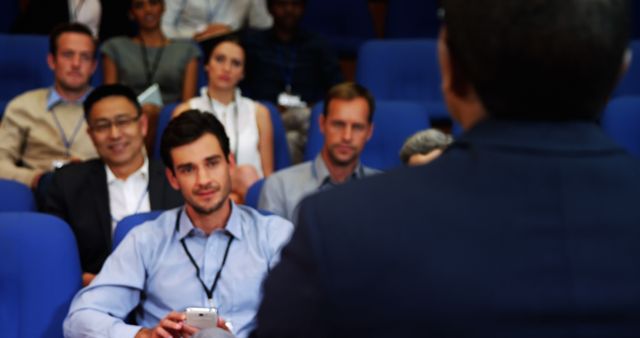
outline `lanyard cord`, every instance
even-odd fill
[[[137,214],[139,211],[145,198],[148,193],[149,188],[147,187],[141,196],[138,202],[135,211],[131,214]],[[116,223],[120,222],[123,219],[117,220],[111,214],[111,219]]]
[[[213,282],[211,288],[208,288],[200,276],[200,269],[198,265],[188,249],[184,237],[180,241],[185,252],[196,271],[196,275],[206,294],[209,301],[211,307],[212,305],[213,294],[216,288],[221,275],[221,273],[226,263],[231,244],[234,238],[232,235],[227,232],[226,234],[229,238],[220,267],[216,274]],[[176,232],[178,232],[179,226],[179,222],[181,214],[181,209],[177,212],[176,225]]]
[[[240,141],[239,136],[239,101],[234,94],[234,123],[234,127],[235,145],[233,151],[233,155],[237,164],[239,145]],[[216,111],[214,107],[214,103],[207,89],[207,96],[209,100],[209,104],[212,112],[216,116]],[[226,129],[226,121],[222,122]],[[218,120],[222,120],[219,117]],[[226,115],[224,119],[226,120]]]
[[[281,65],[281,69],[283,74],[283,79],[285,83],[285,91],[290,94],[292,93],[292,88],[294,69],[297,58],[297,51],[295,47],[290,47],[290,52],[289,63],[286,62],[285,53],[285,47],[280,45],[279,52],[279,56]]]
[[[71,136],[71,138],[67,138],[67,136],[58,118],[54,108],[52,108],[51,111],[56,125],[61,135],[62,140],[65,148],[65,156],[68,157],[70,156],[70,149],[74,142],[77,136],[81,126],[85,118],[82,115],[76,124],[76,125]]]
[[[149,64],[147,47],[144,39],[140,36],[141,43],[140,45],[143,62],[145,68],[146,80],[147,80],[146,85],[148,86],[152,84],[152,81],[159,67],[159,63],[162,57],[164,50],[166,46],[165,44],[160,48],[156,54],[152,65]]]

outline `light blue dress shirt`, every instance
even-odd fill
[[[217,286],[213,295],[213,301],[221,317],[232,323],[234,335],[245,338],[254,327],[256,314],[261,298],[261,287],[263,279],[279,259],[280,250],[289,239],[293,228],[291,223],[277,216],[264,216],[251,208],[232,204],[231,214],[225,229],[216,230],[209,236],[193,225],[183,209],[176,229],[176,219],[179,209],[167,210],[157,219],[134,228],[106,261],[101,271],[90,285],[82,290],[75,296],[64,324],[64,337],[134,337],[141,327],[153,327],[171,311],[184,311],[187,306],[208,307],[209,303],[206,293],[196,276],[196,271],[179,241],[184,238],[189,251],[199,266],[204,283],[210,288],[219,269],[229,240],[228,233],[234,237]],[[142,304],[142,311],[136,315],[138,326],[125,324],[123,320],[138,304]]]
[[[258,208],[268,211],[281,216],[293,222],[297,222],[298,207],[303,198],[319,191],[332,188],[339,184],[332,182],[329,171],[321,154],[318,154],[314,160],[301,163],[276,172],[267,178],[265,180],[258,202]],[[359,162],[355,168],[353,173],[347,178],[347,181],[364,178],[381,172],[372,168],[366,167]]]

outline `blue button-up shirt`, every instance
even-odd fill
[[[89,286],[79,292],[74,299],[64,325],[65,337],[134,337],[141,327],[153,327],[171,311],[182,311],[189,306],[208,307],[209,301],[205,291],[196,276],[196,271],[180,242],[184,238],[188,249],[200,268],[201,276],[207,287],[211,287],[216,274],[220,268],[230,235],[234,237],[219,281],[213,295],[213,302],[222,318],[232,323],[234,335],[245,338],[254,326],[256,313],[261,297],[261,284],[268,272],[278,261],[281,248],[288,240],[293,229],[291,223],[277,216],[265,216],[250,208],[232,204],[232,212],[225,228],[215,231],[208,236],[193,225],[183,210],[176,226],[178,209],[169,210],[154,221],[147,222],[132,230],[107,260],[99,274]],[[122,319],[140,303],[143,310],[137,314],[137,326],[125,324]]]
[[[49,94],[47,98],[47,110],[50,111],[58,104],[67,102],[68,103],[73,103],[77,104],[81,106],[86,98],[92,90],[91,86],[82,97],[75,101],[66,101],[57,91],[53,85],[50,88]]]

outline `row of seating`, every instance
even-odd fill
[[[0,212],[0,253],[5,261],[0,268],[0,315],[4,322],[3,331],[5,336],[20,338],[43,337],[62,337],[62,323],[68,311],[72,298],[81,289],[81,266],[76,241],[69,225],[61,219],[50,215],[33,212]],[[160,215],[160,210],[128,216],[119,222],[114,233],[113,250],[132,228],[148,220],[154,219]]]

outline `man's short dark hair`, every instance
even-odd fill
[[[629,43],[630,29],[630,9],[628,0],[546,0],[524,1],[486,0],[442,0],[447,31],[447,42],[457,75],[473,85],[490,116],[517,119],[593,119],[598,117],[615,85],[620,75],[624,53]]]
[[[140,105],[134,92],[128,87],[124,85],[118,84],[112,84],[108,85],[102,85],[94,89],[87,97],[83,103],[85,118],[88,121],[90,117],[90,113],[95,103],[106,97],[117,96],[123,97],[130,101],[136,108],[137,116],[140,116],[142,113],[141,105]]]
[[[328,113],[328,109],[330,101],[335,99],[346,100],[352,100],[358,98],[365,98],[369,108],[368,122],[372,123],[375,106],[375,100],[371,94],[364,86],[351,82],[343,82],[330,88],[325,97],[323,112],[323,115],[326,117]]]
[[[92,42],[94,47],[94,51],[93,55],[95,59],[95,53],[97,45],[96,41],[92,34],[91,30],[85,25],[80,23],[75,22],[73,23],[63,23],[56,26],[52,31],[49,37],[49,53],[55,56],[57,52],[58,46],[58,39],[62,34],[72,32],[86,35],[90,38]]]
[[[194,109],[191,109],[184,112],[170,121],[163,134],[161,140],[161,156],[165,166],[175,173],[171,153],[171,149],[192,143],[207,133],[214,135],[219,142],[226,160],[228,160],[230,152],[229,140],[222,124],[213,114]]]

